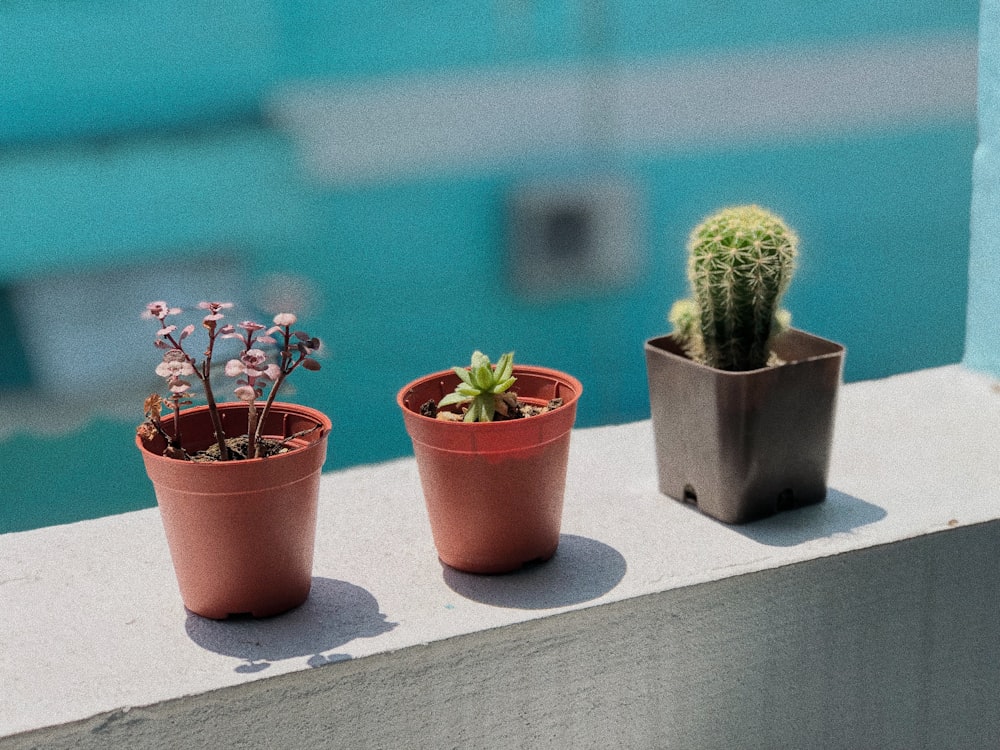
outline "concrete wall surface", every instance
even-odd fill
[[[312,595],[299,609],[269,620],[209,621],[183,611],[155,509],[0,536],[0,748],[342,747],[347,748],[511,748],[526,747],[962,749],[990,747],[1000,735],[1000,652],[994,647],[1000,635],[1000,396],[992,379],[952,366],[847,385],[841,394],[827,501],[743,526],[725,526],[658,494],[649,422],[579,430],[573,434],[561,545],[553,560],[513,575],[481,578],[443,568],[435,559],[413,459],[328,474],[323,479]]]
[[[273,748],[615,748],[744,749],[805,748],[812,750],[967,750],[992,747],[1000,733],[997,697],[1000,684],[1000,652],[995,648],[1000,585],[996,570],[1000,521],[588,609],[285,676],[154,706],[106,714],[81,723],[0,741],[2,748]]]

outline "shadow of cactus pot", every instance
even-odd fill
[[[727,523],[741,523],[825,499],[837,400],[845,351],[843,345],[791,328],[775,339],[772,350],[784,363],[747,371],[723,371],[691,360],[672,335],[653,338],[644,343],[660,491],[674,499],[696,505],[701,512]]]

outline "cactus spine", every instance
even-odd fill
[[[671,314],[679,331],[690,355],[717,369],[741,371],[765,367],[769,360],[771,339],[783,326],[787,313],[779,313],[779,304],[794,272],[797,237],[778,216],[753,205],[727,208],[707,218],[692,231],[688,246],[689,256],[688,273],[695,299],[678,303]],[[697,315],[698,329],[683,320],[692,315]]]

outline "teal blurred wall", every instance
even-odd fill
[[[1000,1],[984,0],[981,13],[981,33],[983,42],[980,47],[979,123],[980,141],[975,154],[969,284],[968,319],[965,362],[969,367],[1000,376],[1000,250],[1000,139]]]
[[[404,455],[410,450],[393,398],[399,386],[420,374],[463,362],[474,347],[570,371],[586,384],[579,417],[581,426],[647,417],[642,340],[665,329],[665,311],[684,290],[684,240],[694,222],[722,204],[755,200],[783,214],[803,238],[801,269],[786,302],[799,326],[848,344],[847,379],[869,378],[962,360],[966,332],[972,156],[976,143],[975,107],[941,86],[930,105],[838,120],[822,91],[808,93],[824,113],[813,126],[804,110],[789,127],[780,108],[741,137],[739,124],[705,123],[718,137],[668,139],[621,121],[614,75],[647,66],[669,87],[674,70],[739,79],[743,57],[767,71],[770,59],[803,63],[805,81],[839,81],[844,63],[886,50],[965,49],[975,45],[979,7],[969,0],[681,2],[518,2],[358,3],[279,0],[61,3],[27,0],[0,6],[0,310],[16,290],[77,269],[167,279],[178,264],[197,270],[199,259],[216,253],[235,258],[251,300],[270,279],[299,279],[310,294],[303,322],[328,345],[323,371],[299,376],[294,398],[328,412],[336,423],[327,469]],[[49,415],[43,429],[12,406],[24,390],[0,391],[0,532],[149,507],[155,502],[130,438],[142,404],[128,405],[116,382],[89,382],[84,365],[71,397],[39,394]],[[505,278],[506,202],[513,189],[537,179],[588,179],[610,173],[632,181],[641,200],[641,265],[634,275],[607,290],[540,300],[518,294]],[[407,108],[480,83],[565,92],[582,82],[583,114],[544,113],[548,131],[509,141],[486,139],[482,154],[464,152],[431,124],[406,121]],[[23,357],[39,344],[7,306],[3,353],[0,379],[23,386]],[[68,359],[115,358],[115,351],[92,351],[83,334],[63,339]],[[138,309],[125,302],[101,330],[139,330]],[[363,129],[369,100],[400,119]],[[330,129],[313,136],[326,118],[358,128],[358,144]],[[378,139],[383,132],[414,143],[396,154]],[[327,109],[308,114],[315,93]]]

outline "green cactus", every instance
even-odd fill
[[[742,371],[766,367],[771,356],[770,344],[774,336],[788,325],[789,314],[779,309],[780,300],[794,273],[797,237],[780,218],[759,207],[750,205],[727,208],[707,218],[692,231],[688,246],[689,255],[688,272],[694,298],[676,303],[670,314],[676,337],[691,357],[717,369]]]
[[[684,349],[687,355],[692,359],[703,363],[705,359],[700,330],[700,318],[696,302],[692,299],[683,299],[675,302],[669,311],[668,320],[673,328],[673,337]]]

